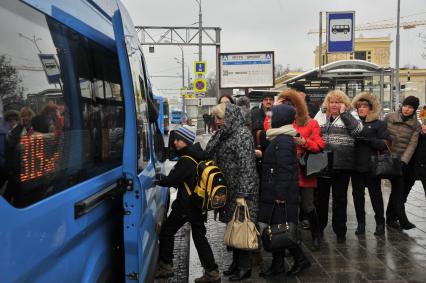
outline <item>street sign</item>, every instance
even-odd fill
[[[60,82],[60,70],[58,65],[54,54],[38,54],[47,78],[49,84],[59,84]]]
[[[206,69],[206,61],[194,61],[194,73],[197,74],[205,74],[207,70]]]
[[[327,53],[342,52],[353,52],[354,40],[355,32],[354,34],[355,24],[355,11],[349,11],[345,12],[327,12]]]
[[[201,93],[206,92],[207,88],[206,84],[206,80],[202,78],[200,79],[195,79],[194,82],[194,89],[193,87],[194,92]]]
[[[263,87],[269,88],[274,86],[274,51],[266,51],[264,52],[253,52],[231,53],[220,53],[219,61],[220,73],[220,88],[240,88]]]
[[[186,94],[187,96],[188,90],[185,86],[184,88],[180,88],[180,95],[185,97]]]

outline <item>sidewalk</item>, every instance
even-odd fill
[[[415,282],[422,283],[426,282],[426,199],[421,183],[417,182],[410,195],[406,207],[408,218],[418,227],[408,231],[399,231],[387,228],[385,236],[374,236],[375,225],[373,212],[367,190],[366,191],[366,203],[367,223],[365,236],[358,237],[354,234],[357,225],[353,203],[351,187],[348,192],[348,229],[346,243],[337,244],[335,236],[331,228],[331,213],[330,215],[329,224],[324,233],[321,250],[317,251],[311,251],[311,239],[309,231],[302,231],[303,247],[312,264],[311,268],[304,271],[300,276],[292,277],[278,276],[267,280],[258,276],[261,268],[267,269],[271,262],[271,254],[264,252],[264,266],[253,268],[252,277],[242,282],[371,282]],[[213,249],[214,255],[222,273],[232,261],[232,253],[227,251],[223,244],[224,224],[213,220],[211,213],[207,225],[207,236]],[[203,273],[192,239],[190,245],[189,274],[188,282],[192,282]],[[391,188],[383,186],[383,194],[386,208]],[[292,265],[291,258],[286,258],[288,267]],[[222,283],[230,282],[227,277],[222,277]]]

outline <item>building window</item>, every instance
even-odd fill
[[[366,51],[357,51],[353,52],[355,53],[355,59],[362,60],[366,60]]]

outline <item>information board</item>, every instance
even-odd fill
[[[232,53],[221,53],[219,57],[220,75],[220,88],[239,88],[262,87],[271,88],[269,87],[274,87],[274,51],[265,51],[263,52],[254,52]]]

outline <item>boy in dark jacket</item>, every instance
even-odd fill
[[[172,205],[172,210],[162,227],[159,239],[159,265],[156,274],[156,278],[173,277],[173,270],[172,263],[174,243],[174,237],[178,230],[188,221],[191,225],[192,235],[200,260],[205,272],[202,277],[195,279],[195,283],[217,283],[221,281],[217,265],[215,262],[212,250],[206,238],[205,217],[201,209],[194,205],[191,196],[195,187],[197,179],[197,165],[191,158],[195,159],[198,162],[207,158],[199,143],[193,144],[196,136],[189,126],[185,125],[178,128],[175,132],[175,137],[174,144],[177,150],[177,153],[180,158],[167,176],[158,174],[156,184],[165,187],[174,187],[178,190],[176,199]]]

